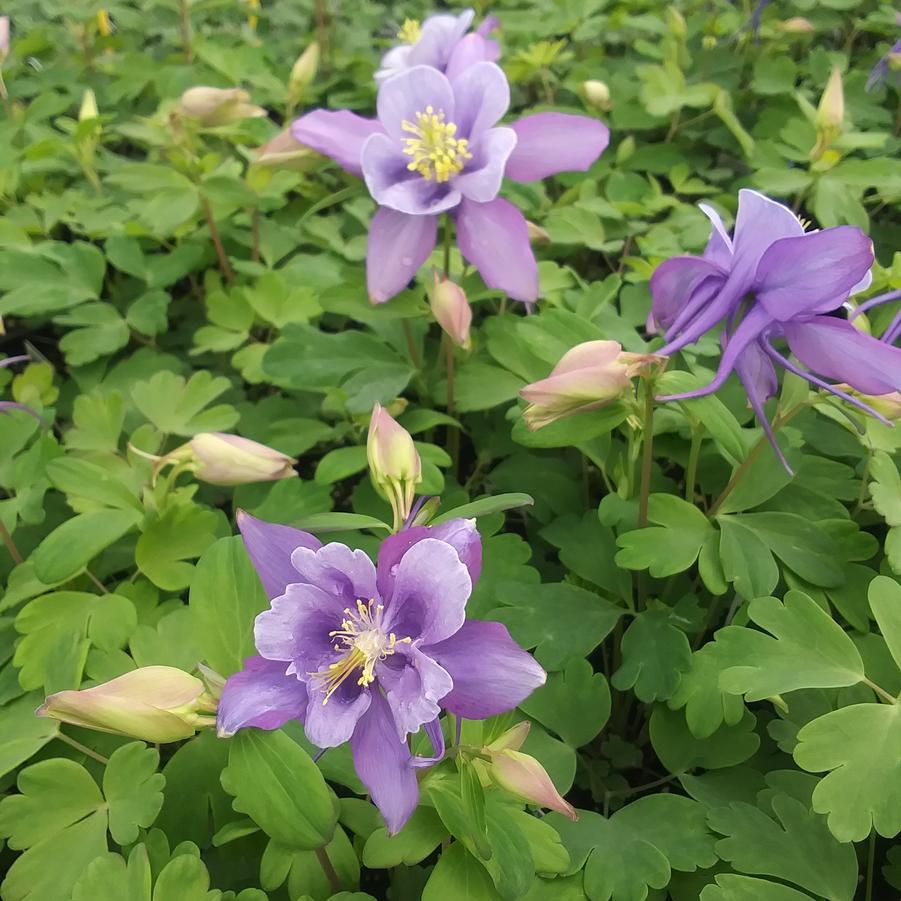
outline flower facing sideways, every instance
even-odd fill
[[[364,553],[337,543],[322,545],[310,534],[240,514],[239,525],[250,556],[271,599],[271,608],[257,617],[254,636],[259,655],[247,661],[244,669],[227,680],[219,706],[218,730],[225,737],[246,726],[275,730],[290,719],[301,719],[310,742],[323,749],[350,742],[356,771],[393,833],[402,827],[418,804],[416,767],[430,765],[443,757],[444,743],[438,717],[442,709],[470,719],[484,719],[515,707],[546,679],[543,669],[513,641],[504,625],[493,622],[466,621],[465,608],[481,565],[481,545],[472,520],[452,520],[439,526],[410,528],[382,542],[376,567]],[[424,727],[436,751],[434,759],[412,756],[407,737]]]

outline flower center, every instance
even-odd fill
[[[341,628],[330,632],[329,637],[335,639],[334,650],[344,655],[324,670],[309,675],[319,680],[325,689],[324,706],[333,693],[353,674],[360,670],[357,680],[358,685],[365,687],[374,681],[374,668],[376,663],[395,653],[395,646],[399,643],[410,643],[412,638],[397,639],[394,633],[385,634],[381,623],[384,606],[371,599],[367,603],[358,598],[355,610],[345,607]]]
[[[420,39],[422,34],[420,24],[418,20],[407,18],[402,27],[397,33],[397,39],[403,43],[412,45],[417,43]]]
[[[412,158],[406,169],[420,173],[428,182],[434,179],[437,183],[447,182],[451,176],[462,171],[465,161],[473,157],[468,150],[469,140],[455,137],[458,126],[452,122],[446,122],[443,110],[436,111],[430,104],[424,112],[415,112],[416,123],[404,120],[400,127],[412,136],[404,139],[404,154]]]

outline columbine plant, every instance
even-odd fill
[[[403,289],[427,259],[436,245],[439,217],[446,213],[454,219],[460,252],[479,272],[487,285],[521,301],[534,302],[539,296],[538,273],[525,218],[513,204],[498,196],[505,176],[517,181],[535,181],[563,171],[586,171],[606,148],[610,134],[604,124],[589,117],[550,112],[525,117],[507,127],[497,125],[509,107],[509,85],[499,66],[482,60],[452,78],[429,66],[416,66],[384,81],[377,95],[377,119],[366,119],[348,111],[315,110],[298,119],[291,128],[296,139],[333,159],[347,171],[362,177],[379,207],[370,226],[367,259],[367,288],[372,303],[384,303]]]
[[[545,681],[544,671],[512,638],[501,623],[466,620],[466,605],[481,568],[481,543],[473,521],[457,519],[432,528],[416,527],[387,538],[380,547],[377,568],[363,552],[338,543],[323,545],[309,533],[239,515],[239,527],[252,560],[271,599],[271,607],[256,618],[255,641],[259,656],[247,661],[244,669],[227,680],[219,706],[219,735],[228,736],[247,726],[275,730],[291,719],[302,720],[308,740],[323,749],[350,741],[356,770],[392,832],[397,832],[415,811],[419,797],[416,769],[439,761],[444,756],[444,737],[438,717],[442,710],[470,719],[483,719],[512,709]],[[408,741],[423,728],[435,749],[432,757],[413,756]]]

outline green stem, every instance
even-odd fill
[[[644,383],[645,391],[645,401],[642,428],[642,462],[640,486],[638,522],[640,529],[648,525],[648,508],[653,457],[653,433],[654,391],[652,379],[646,379]]]
[[[110,760],[62,732],[59,732],[56,737],[73,748],[100,763],[106,765]]]
[[[0,518],[0,536],[9,553],[13,560],[17,565],[23,563],[24,559],[18,549],[12,536]]]
[[[189,0],[180,0],[180,18],[181,38],[186,60],[189,64],[193,62],[193,51],[191,29],[189,10]]]
[[[99,588],[102,593],[109,593],[105,586],[103,584],[90,570],[86,569],[85,573],[92,582]]]
[[[450,278],[450,261],[452,242],[452,221],[449,215],[445,215],[444,220],[443,245],[444,257],[444,274],[445,278]]]
[[[216,252],[220,270],[224,278],[228,285],[232,285],[235,279],[234,274],[222,242],[220,234],[216,225],[211,206],[206,198],[201,198],[201,205]]]
[[[422,361],[416,347],[415,342],[408,319],[402,321],[402,326],[410,360],[417,372],[421,372],[422,366]]]
[[[333,893],[338,895],[342,890],[342,883],[328,855],[325,846],[315,849],[316,857],[329,883]]]
[[[446,411],[449,416],[454,416],[455,406],[455,362],[454,345],[448,336],[444,334],[443,339],[446,355],[447,388]],[[459,429],[452,425],[448,425],[447,436],[448,452],[452,459],[453,473],[459,473],[460,440]]]
[[[898,704],[899,700],[892,696],[891,694],[881,687],[867,678],[863,678],[861,681],[870,688],[878,695],[891,704]]]
[[[872,830],[869,837],[868,848],[866,878],[865,901],[872,901],[873,882],[875,858],[875,830]]]
[[[692,427],[692,435],[688,461],[686,472],[685,495],[685,500],[690,503],[694,503],[698,463],[700,450],[703,439],[703,433],[700,427],[696,425]]]

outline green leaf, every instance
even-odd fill
[[[306,752],[282,732],[265,732],[252,729],[241,731],[231,739],[228,768],[222,774],[223,787],[234,796],[233,809],[249,816],[274,840],[290,848],[312,850],[326,844],[331,840],[337,821],[337,810],[330,791],[319,770]]]
[[[460,841],[454,843],[441,855],[422,892],[422,901],[446,901],[451,898],[464,898],[468,901],[502,901],[503,896],[498,893],[489,875],[479,861],[468,852]]]
[[[140,827],[147,828],[153,823],[163,803],[162,789],[165,783],[165,777],[156,771],[159,761],[159,752],[155,749],[146,747],[142,742],[133,742],[119,747],[111,756],[103,774],[103,791],[108,805],[109,819],[109,830],[114,840],[121,845],[131,844],[138,836]]]
[[[818,718],[801,728],[794,752],[795,763],[808,772],[830,771],[818,783],[813,794],[813,808],[819,813],[827,813],[829,829],[841,842],[863,841],[874,828],[881,836],[894,837],[901,829],[901,758],[896,751],[901,745],[901,705],[895,704],[857,704],[841,708]]]
[[[219,517],[216,512],[201,508],[194,504],[169,507],[162,516],[151,521],[138,540],[135,550],[135,562],[154,584],[166,590],[174,591],[190,586],[194,573],[194,565],[185,561],[199,557],[215,540]]]
[[[774,598],[760,598],[750,603],[749,612],[751,619],[771,635],[741,626],[728,626],[716,632],[716,643],[725,659],[733,664],[722,671],[719,682],[723,690],[735,694],[744,694],[747,700],[754,701],[802,688],[824,688],[850,686],[858,683],[864,676],[863,662],[852,640],[824,609],[800,591],[788,591],[783,603]]]
[[[457,370],[455,384],[455,405],[457,412],[472,412],[490,409],[513,400],[526,382],[507,370],[488,364],[473,360],[465,363]],[[439,400],[445,400],[440,395],[445,392],[438,390]]]
[[[720,529],[719,553],[725,578],[734,586],[736,592],[744,598],[750,600],[770,594],[775,588],[779,579],[779,569],[772,554],[767,546],[758,535],[731,516],[724,516],[717,518]]]
[[[148,380],[139,382],[131,388],[132,399],[139,410],[160,432],[188,437],[206,431],[226,431],[237,423],[239,416],[232,406],[225,404],[209,407],[210,403],[230,388],[230,382],[225,378],[212,376],[208,370],[197,370],[188,381],[170,371],[162,370]]]
[[[673,624],[670,611],[661,609],[644,610],[632,620],[623,636],[621,644],[622,664],[611,678],[613,686],[621,691],[632,689],[640,700],[646,703],[670,698],[678,686],[682,674],[691,668],[691,649],[685,633]]]
[[[438,815],[433,809],[426,807],[419,807],[406,825],[395,835],[391,836],[385,827],[380,827],[370,834],[363,849],[362,862],[367,868],[385,869],[401,865],[411,866],[420,862],[430,855],[447,835],[447,831]]]
[[[810,901],[810,896],[787,886],[767,880],[732,874],[716,874],[715,879],[716,885],[708,885],[701,892],[700,901],[765,901]]]
[[[390,531],[391,527],[381,520],[367,515],[350,513],[333,513],[326,512],[312,514],[291,521],[296,528],[323,534],[333,532],[364,530]]]
[[[606,678],[600,673],[594,673],[591,664],[585,660],[574,659],[569,662],[563,672],[550,674],[545,685],[533,692],[520,707],[527,715],[537,720],[557,734],[573,747],[578,748],[589,743],[605,725],[611,713],[611,697]]]
[[[559,833],[570,854],[573,868],[586,860],[584,880],[585,893],[594,901],[641,901],[648,896],[648,888],[660,889],[668,885],[673,870],[688,872],[711,866],[718,860],[714,851],[714,838],[706,829],[706,810],[700,803],[671,793],[647,796],[631,803],[607,819],[594,812],[580,810],[580,820],[574,824],[555,813],[546,818]]]
[[[36,717],[34,712],[40,701],[38,695],[28,695],[0,708],[0,776],[4,776],[13,769],[26,761],[57,735],[60,729],[59,721],[48,718]]]
[[[188,854],[180,854],[169,861],[159,874],[153,892],[152,901],[211,901],[208,892],[210,883],[209,874],[206,867],[199,857]]]
[[[72,901],[151,901],[151,871],[146,846],[138,843],[131,852],[127,863],[120,854],[111,853],[95,858],[87,867],[75,886],[72,895]]]
[[[884,576],[876,576],[869,585],[868,595],[870,607],[888,647],[897,666],[901,671],[901,585],[896,581]]]
[[[883,451],[878,451],[872,458],[869,471],[873,480],[868,484],[874,507],[883,517],[889,528],[885,543],[885,551],[892,569],[896,573],[901,574],[901,474],[890,456]]]
[[[351,446],[335,449],[325,454],[319,461],[316,468],[315,481],[319,484],[333,484],[366,469],[368,465],[366,446]]]
[[[142,517],[138,510],[114,510],[110,509],[81,513],[63,523],[46,536],[31,557],[38,579],[48,584],[62,582],[78,574],[100,553],[137,525]]]
[[[193,627],[193,619],[187,607],[177,603],[171,611],[160,617],[155,626],[140,624],[130,639],[129,648],[131,654],[138,666],[164,665],[190,671],[195,668],[200,656],[197,640]]]
[[[74,327],[63,336],[59,344],[68,364],[72,366],[81,366],[114,353],[127,345],[130,339],[128,326],[115,307],[107,303],[97,302],[83,304],[63,315],[55,317],[54,322],[59,325]]]
[[[622,404],[612,404],[602,409],[566,417],[534,431],[529,429],[524,419],[520,418],[515,421],[511,433],[513,440],[526,447],[539,448],[550,448],[578,446],[611,432],[626,419],[628,412]]]
[[[716,843],[717,854],[740,872],[756,875],[772,876],[792,883],[830,901],[852,901],[857,887],[857,859],[853,845],[840,843],[829,831],[823,818],[811,812],[800,801],[783,794],[773,797],[771,804],[778,823],[757,808],[745,803],[733,803],[729,807],[712,810],[707,818],[710,828],[726,837]]]
[[[255,654],[253,628],[255,616],[267,608],[268,601],[257,574],[239,537],[221,539],[206,549],[198,561],[190,586],[189,603],[203,660],[223,676],[228,676],[240,669],[245,658]]]
[[[740,764],[752,757],[760,745],[760,738],[755,732],[756,718],[746,710],[743,717],[735,725],[724,725],[703,738],[696,738],[689,729],[684,716],[659,704],[654,708],[650,721],[650,737],[655,753],[670,773],[684,773],[697,768],[708,770],[727,768]]]
[[[144,509],[139,499],[122,481],[119,473],[84,459],[71,456],[64,456],[49,461],[46,467],[47,476],[53,486],[67,494],[71,506],[76,509],[91,505],[97,505],[128,510],[135,510],[143,516]]]
[[[530,495],[522,493],[509,493],[499,495],[480,497],[470,502],[442,513],[431,521],[432,526],[457,518],[475,518],[522,507],[534,505],[534,500]]]
[[[122,395],[117,391],[105,393],[98,390],[92,393],[79,395],[74,401],[73,418],[75,426],[64,435],[66,446],[74,450],[91,451],[117,451],[118,441],[124,423],[125,411]]]
[[[586,657],[612,630],[625,611],[597,595],[575,586],[563,583],[534,585],[521,582],[498,584],[496,598],[503,606],[491,611],[486,618],[495,619],[507,625],[514,638],[525,648],[533,648],[540,663],[551,671],[563,668],[569,659]]]

